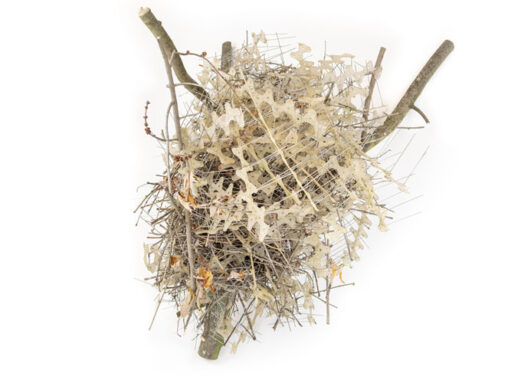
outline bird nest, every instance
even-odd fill
[[[165,148],[165,168],[160,178],[150,183],[152,189],[140,205],[142,216],[150,225],[151,242],[145,245],[145,262],[160,293],[159,301],[169,297],[177,308],[177,315],[185,328],[194,319],[202,341],[219,345],[201,353],[206,357],[232,338],[233,350],[248,337],[256,339],[255,322],[262,317],[272,317],[274,329],[285,323],[314,323],[315,302],[325,303],[329,322],[329,290],[343,284],[342,269],[357,259],[369,226],[374,220],[381,230],[386,230],[386,217],[390,214],[375,192],[375,183],[390,182],[402,187],[364,148],[373,138],[372,133],[383,115],[377,108],[365,109],[363,103],[369,93],[371,79],[380,75],[371,63],[364,65],[356,64],[350,55],[326,55],[316,63],[308,59],[310,49],[301,43],[291,54],[292,64],[272,61],[266,53],[267,37],[263,33],[253,36],[253,42],[235,50],[226,63],[208,59],[201,53],[202,71],[198,77],[206,96],[200,100],[195,98],[186,114],[180,117],[181,135],[174,139],[167,134],[157,138]],[[340,245],[342,252],[330,252],[334,245]]]

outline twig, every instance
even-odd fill
[[[376,82],[376,78],[380,71],[381,63],[386,50],[384,47],[381,47],[379,51],[373,72],[371,76],[370,82],[368,90],[368,94],[365,100],[363,112],[363,119],[366,121],[368,117],[370,107],[373,93]]]
[[[160,306],[162,302],[163,298],[165,294],[165,292],[163,292],[161,296],[158,300],[154,314],[148,329],[150,331],[152,327],[158,312]]]
[[[251,336],[253,340],[256,340],[256,337],[254,332],[252,323],[249,316],[245,305],[240,293],[237,295],[240,301],[245,313],[249,327],[251,332]]]
[[[398,126],[400,127],[396,127],[396,129],[408,130],[412,130],[421,129],[425,128],[425,126],[416,126],[406,127],[402,127]]]
[[[317,295],[313,295],[315,299],[317,299],[324,303],[327,303],[327,301],[322,298],[318,297]],[[338,308],[337,306],[331,303],[329,303],[329,306],[334,308]]]
[[[329,273],[331,265],[330,260],[330,258],[329,249],[327,253],[327,258],[326,262],[328,270],[328,274],[325,279],[326,281],[326,293],[325,291],[326,297],[326,324],[330,325],[330,295],[331,285],[329,277]],[[327,245],[329,245],[329,242],[326,242]]]
[[[329,281],[329,277],[330,276],[326,277],[326,287],[327,285],[326,292],[326,324],[330,325],[330,294],[331,286]]]
[[[374,69],[372,72],[369,86],[368,90],[368,94],[365,100],[362,115],[362,120],[366,123],[368,119],[370,106],[371,106],[372,96],[376,82],[376,78],[381,70],[381,63],[386,50],[384,47],[381,47],[378,54]],[[367,139],[367,132],[365,129],[361,134],[361,142],[365,143]]]
[[[167,171],[168,191],[171,195],[172,193],[171,177],[170,160],[170,143],[168,142],[169,138],[169,117],[170,111],[173,106],[173,100],[169,105],[167,109],[165,121],[165,131],[167,143],[166,145],[167,159]]]
[[[430,123],[429,119],[427,117],[421,109],[414,105],[412,105],[411,109],[415,111],[424,119],[425,123]]]
[[[351,253],[351,251],[348,239],[347,234],[346,235],[347,230],[345,227],[343,220],[338,209],[339,208],[336,208],[337,216],[339,220],[340,225],[343,227],[346,232],[343,232],[343,236],[345,241],[348,252],[349,258],[352,262],[353,261]]]
[[[148,108],[150,104],[150,101],[147,100],[145,105],[144,118],[143,116],[144,120],[145,132],[148,134],[152,133],[151,132],[150,127],[149,129],[148,118]]]
[[[282,50],[282,45],[281,47],[280,40],[278,34],[279,33],[276,33],[276,37],[278,44],[280,52],[281,62],[283,66],[285,65],[284,58],[284,54]]]
[[[352,286],[356,284],[353,282],[350,283],[346,283],[339,285],[331,287],[330,290],[338,288],[348,286]],[[323,292],[326,290],[318,290],[316,291],[309,292],[312,294]]]

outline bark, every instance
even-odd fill
[[[207,93],[187,72],[180,56],[172,53],[177,52],[177,49],[173,42],[163,27],[160,21],[156,19],[156,18],[149,8],[140,8],[139,17],[152,33],[161,43],[165,50],[165,53],[169,59],[171,58],[171,65],[177,78],[181,83],[185,83],[184,87],[199,99],[208,103],[209,97]]]
[[[411,84],[402,98],[391,114],[387,117],[382,126],[376,128],[369,141],[364,146],[364,151],[366,152],[383,140],[386,137],[400,124],[410,110],[414,108],[414,104],[428,82],[447,57],[454,49],[454,45],[450,40],[445,40],[431,57]]]
[[[227,308],[229,301],[229,295],[225,295],[217,299],[213,305],[209,306],[205,315],[204,322],[204,329],[202,334],[198,352],[201,357],[211,360],[217,360],[221,348],[224,344],[224,339],[222,335],[218,333],[219,325],[227,314]]]
[[[221,65],[221,70],[224,72],[228,72],[232,65],[233,58],[232,55],[232,45],[230,41],[227,41],[222,44]]]
[[[219,325],[227,314],[227,308],[230,298],[228,294],[224,292],[222,293],[227,295],[221,297],[214,305],[209,307],[204,319],[203,330],[198,352],[201,357],[211,360],[215,360],[218,358],[221,348],[224,344],[224,340],[222,335],[218,333]],[[228,72],[232,64],[232,47],[231,42],[227,41],[222,44],[221,69],[224,72]]]

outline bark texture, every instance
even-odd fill
[[[369,141],[364,146],[364,151],[366,152],[383,140],[386,137],[398,126],[405,117],[409,110],[414,108],[414,104],[428,82],[447,57],[454,49],[454,45],[450,40],[445,40],[431,57],[411,84],[404,95],[391,114],[387,117],[382,126],[376,128]]]
[[[209,307],[204,319],[204,328],[198,352],[200,356],[206,359],[213,360],[217,359],[219,355],[221,347],[224,345],[224,339],[222,335],[218,333],[219,326],[227,313],[227,308],[230,296],[226,295],[219,299],[210,307]]]
[[[232,55],[232,45],[230,41],[227,41],[222,44],[221,65],[221,70],[225,72],[228,72],[232,65],[233,58]]]
[[[175,54],[171,55],[178,50],[163,27],[161,23],[154,15],[149,8],[140,8],[139,16],[143,22],[157,39],[161,41],[161,45],[165,48],[165,53],[170,60],[171,57],[171,65],[178,80],[182,83],[186,83],[185,88],[202,101],[208,102],[209,98],[207,93],[188,73],[185,68],[180,56]]]

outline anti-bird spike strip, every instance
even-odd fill
[[[216,360],[222,346],[232,342],[232,352],[247,338],[257,339],[255,325],[262,316],[272,318],[274,328],[291,323],[301,326],[304,319],[313,325],[316,301],[326,305],[326,320],[329,324],[330,290],[344,285],[341,270],[357,259],[373,218],[384,231],[391,211],[379,200],[374,184],[385,182],[404,191],[404,185],[394,179],[390,171],[367,152],[397,128],[411,108],[423,114],[414,104],[425,85],[454,47],[446,40],[423,68],[393,112],[386,114],[371,99],[384,51],[380,51],[376,66],[355,64],[350,55],[328,55],[316,63],[307,59],[310,49],[301,43],[291,54],[293,65],[283,60],[278,64],[268,57],[265,33],[253,34],[251,41],[234,50],[230,42],[223,43],[221,60],[210,60],[205,55],[179,51],[152,12],[148,8],[140,10],[140,17],[158,41],[167,71],[171,99],[165,129],[157,135],[152,132],[145,114],[146,132],[165,147],[165,168],[159,178],[149,183],[151,189],[139,206],[140,218],[150,225],[149,243],[144,245],[146,265],[159,292],[158,307],[168,297],[176,307],[179,324],[185,329],[192,322],[200,335],[199,356]],[[198,84],[186,71],[181,58],[187,54],[198,58],[202,67]],[[176,91],[182,85],[194,96],[187,112],[180,117]],[[173,115],[176,134],[171,136],[169,130],[169,113]],[[342,251],[332,251],[338,244]],[[172,68],[178,82],[174,82]]]

